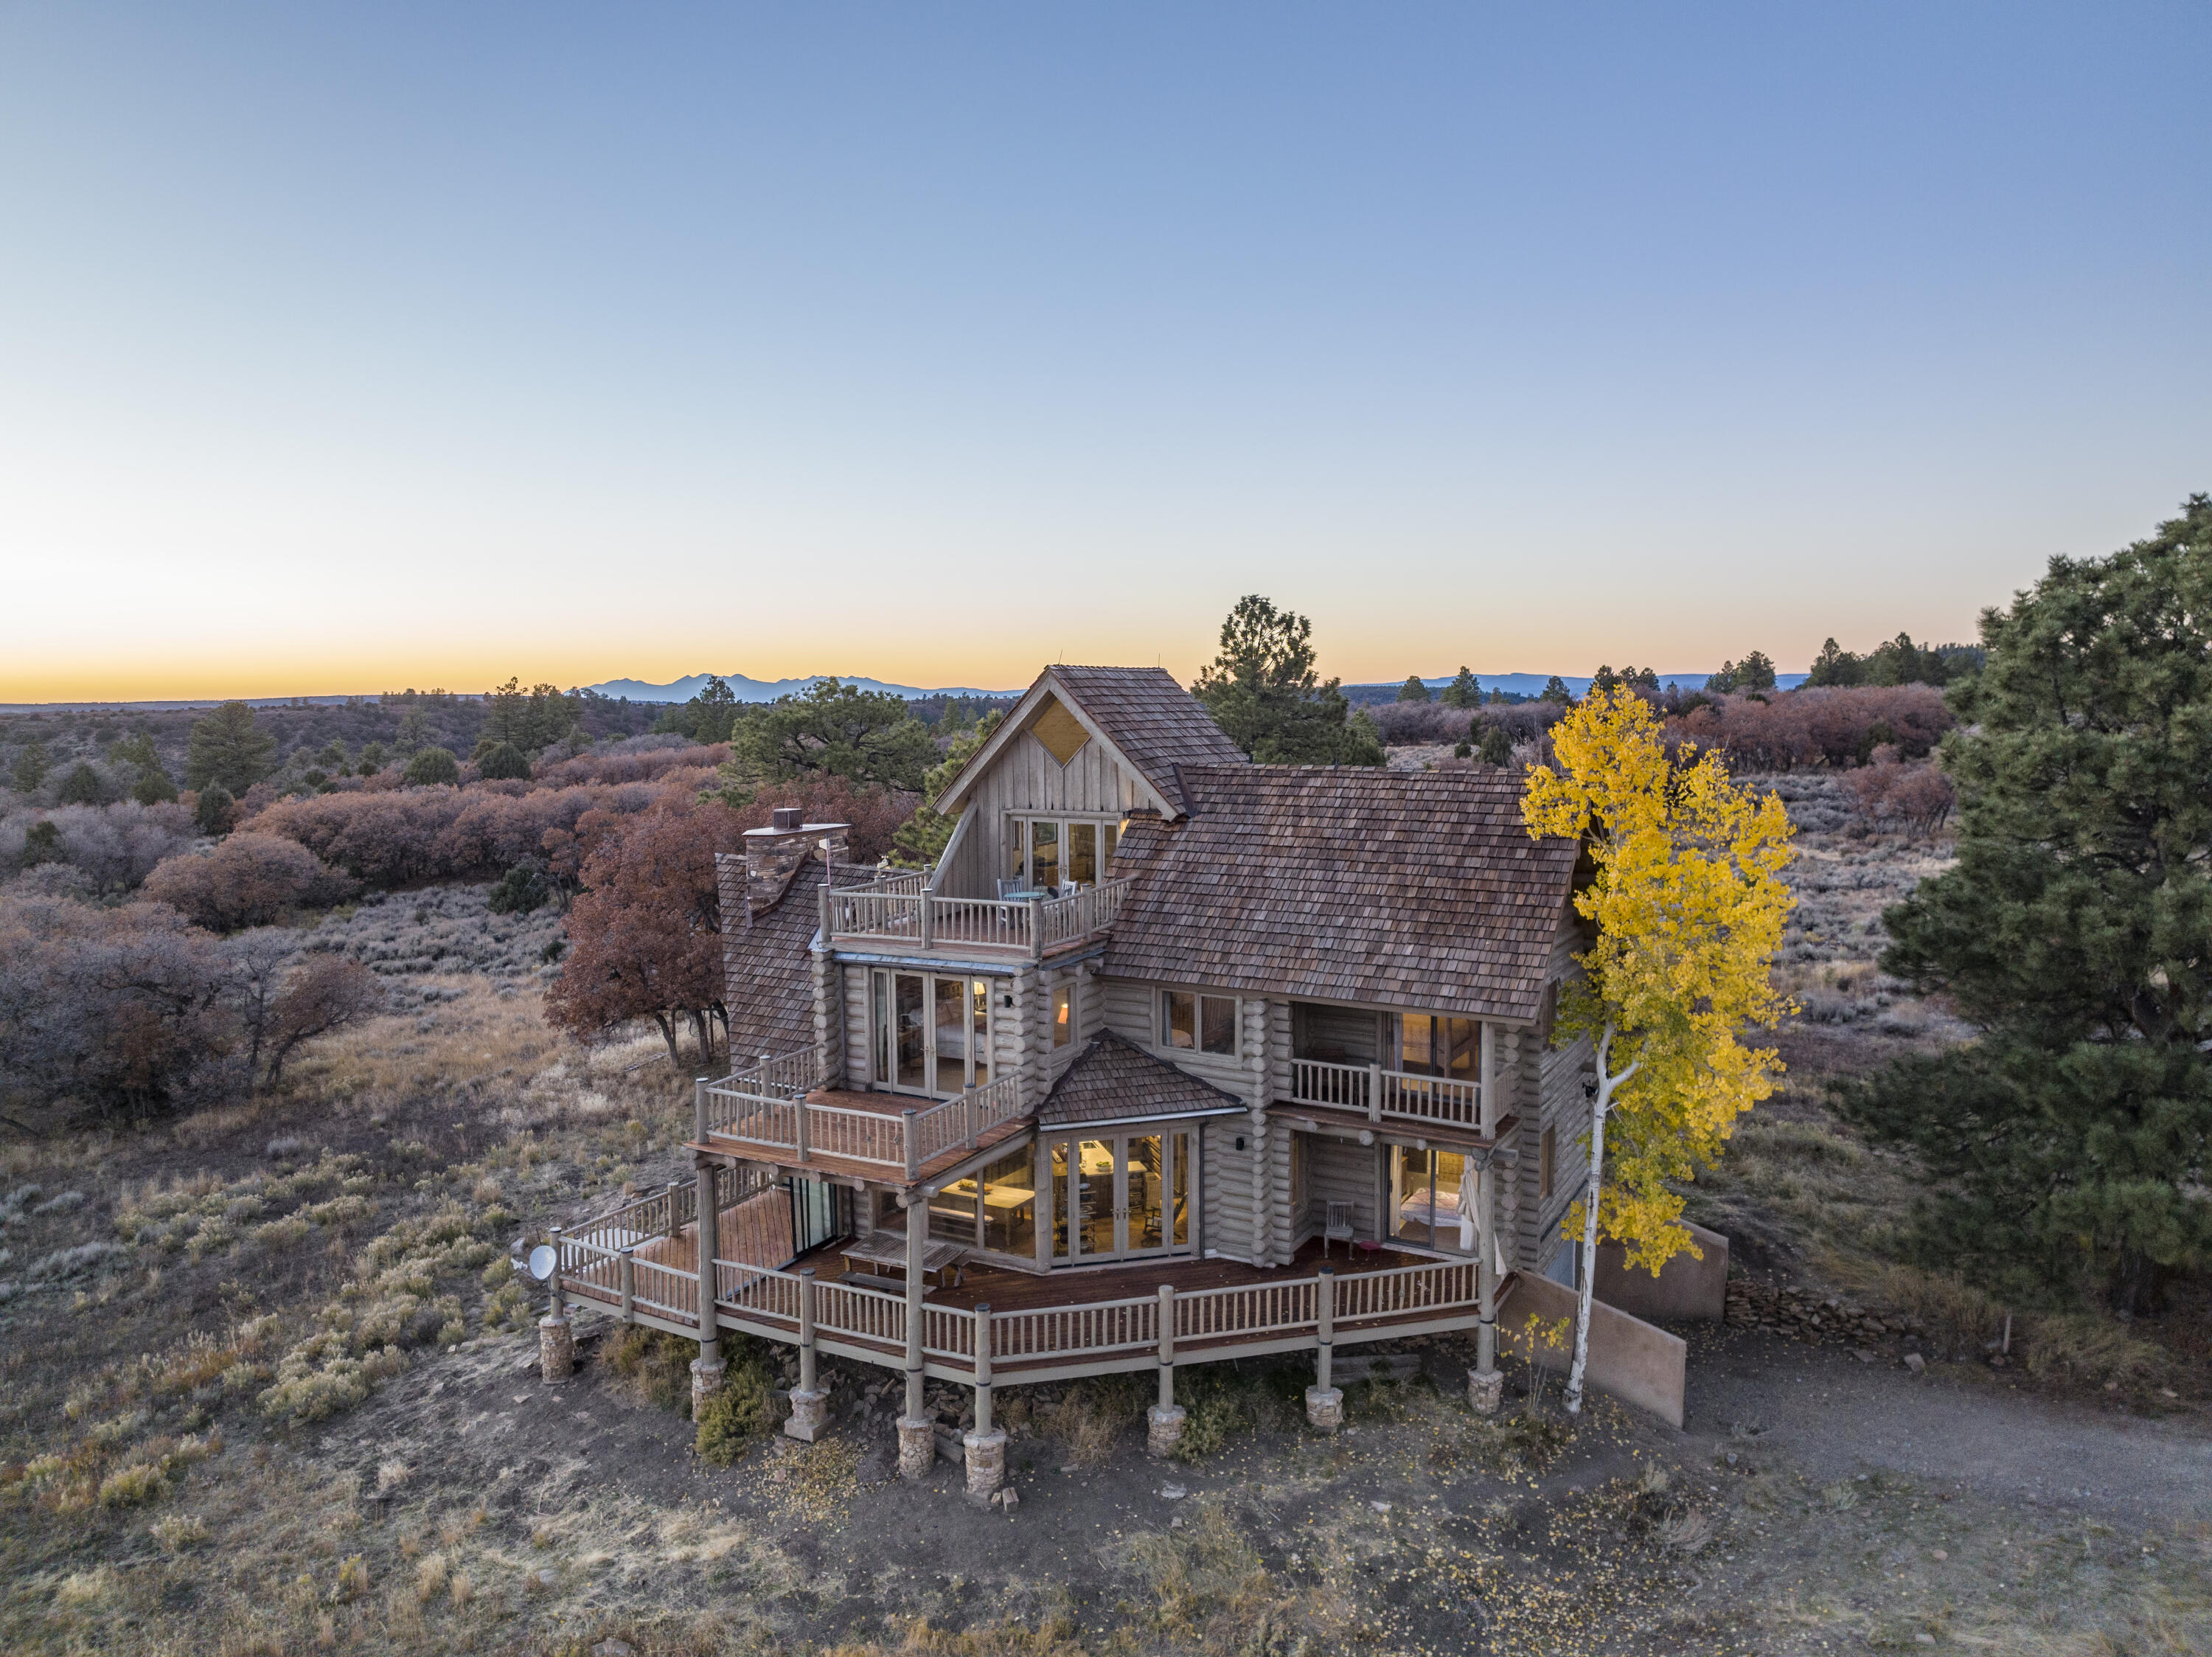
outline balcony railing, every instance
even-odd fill
[[[824,933],[833,941],[1029,956],[1032,959],[1107,930],[1116,918],[1133,879],[1109,880],[1066,897],[1009,899],[957,898],[928,893],[921,889],[919,874],[902,874],[853,887],[825,888],[823,899]]]
[[[1359,1066],[1294,1058],[1291,1066],[1291,1097],[1293,1101],[1336,1107],[1362,1113],[1378,1124],[1387,1118],[1446,1125],[1479,1131],[1485,1128],[1480,1083],[1383,1069],[1378,1065]]]
[[[822,1085],[815,1052],[811,1049],[773,1059],[705,1087],[700,1119],[705,1135],[769,1154],[775,1161],[807,1163],[818,1155],[883,1167],[908,1179],[917,1179],[923,1166],[946,1153],[975,1147],[984,1134],[1024,1114],[1019,1075],[1014,1073],[933,1105],[892,1112],[813,1103],[805,1095]]]

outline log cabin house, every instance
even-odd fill
[[[904,1373],[901,1471],[918,1477],[935,1453],[925,1378],[975,1388],[975,1429],[965,1435],[970,1494],[988,1496],[1002,1478],[1004,1435],[991,1427],[993,1387],[1111,1372],[1158,1371],[1150,1447],[1164,1454],[1182,1430],[1173,1390],[1177,1365],[1273,1351],[1315,1354],[1310,1418],[1333,1429],[1343,1405],[1330,1370],[1334,1347],[1441,1330],[1477,1331],[1471,1397],[1494,1410],[1498,1306],[1519,1280],[1575,1275],[1560,1222],[1582,1181],[1589,1046],[1551,1047],[1549,1024],[1582,936],[1571,899],[1578,848],[1525,832],[1516,777],[1492,767],[1426,772],[1251,765],[1164,670],[1052,666],[934,803],[957,824],[939,862],[919,871],[848,866],[840,825],[779,819],[720,863],[732,1052],[735,1073],[696,1087],[695,1178],[560,1235],[556,1307],[590,1304],[700,1340],[699,1390],[719,1383],[718,1331],[732,1327],[801,1349],[788,1432],[811,1440],[827,1418],[814,1357],[823,1350]],[[701,1213],[714,1221],[703,1265],[696,1243]]]

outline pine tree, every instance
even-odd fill
[[[34,792],[42,785],[52,767],[43,741],[34,740],[25,746],[18,756],[14,773],[15,788],[26,795]]]
[[[1439,693],[1439,701],[1444,705],[1462,709],[1473,708],[1481,700],[1481,691],[1477,679],[1466,666],[1462,665],[1450,684]]]
[[[1373,721],[1354,716],[1337,679],[1317,681],[1310,620],[1254,594],[1241,599],[1224,621],[1217,658],[1201,673],[1192,691],[1231,740],[1258,763],[1382,765],[1386,760]]]
[[[192,723],[188,740],[186,773],[188,785],[198,790],[216,783],[235,797],[270,774],[273,767],[276,738],[259,729],[252,709],[243,701],[231,701]]]
[[[100,777],[88,763],[79,761],[65,777],[58,791],[58,799],[62,804],[96,804],[100,802],[102,788]]]
[[[1430,690],[1417,675],[1410,675],[1401,688],[1395,699],[1401,704],[1413,703],[1426,704],[1431,700]]]
[[[1882,966],[1924,990],[1942,990],[1982,1034],[1970,1048],[1908,1061],[1838,1095],[1843,1109],[1880,1137],[1915,1148],[1929,1174],[1932,1195],[1917,1235],[1925,1254],[2006,1293],[2063,1292],[2101,1277],[2117,1305],[2147,1310],[2166,1269],[2201,1267],[2212,1252],[2212,1062],[2203,1045],[2212,1039],[2212,501],[2198,494],[2152,538],[2100,561],[2054,558],[2037,587],[1981,618],[1987,665],[1950,691],[1960,727],[1944,740],[1942,760],[1961,795],[1956,862],[1883,917],[1894,942]]]

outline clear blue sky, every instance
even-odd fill
[[[2212,15],[2203,5],[2041,7],[578,6],[9,5],[0,27],[0,699],[322,691],[725,671],[866,673],[917,683],[1023,683],[1043,659],[1202,663],[1235,596],[1258,589],[1314,616],[1327,669],[1348,676],[1711,664],[1754,646],[1798,668],[1826,635],[1958,637],[2057,552],[2108,551],[2212,484],[2212,134],[2203,90]]]

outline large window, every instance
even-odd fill
[[[1174,1049],[1183,1049],[1234,1057],[1238,1051],[1237,1025],[1238,1002],[1236,997],[1209,996],[1190,991],[1166,990],[1161,994],[1160,1046]]]
[[[1030,890],[1049,892],[1069,881],[1080,888],[1090,887],[1103,878],[1118,842],[1118,821],[1019,817],[1010,819],[1007,877]]]
[[[878,971],[873,973],[872,1010],[874,1081],[896,1090],[947,1095],[988,1084],[991,980]]]
[[[1052,1045],[1056,1049],[1072,1045],[1075,1033],[1076,1014],[1075,1008],[1076,984],[1071,983],[1053,987],[1052,995]]]
[[[951,1182],[929,1200],[929,1234],[933,1238],[1018,1256],[1033,1256],[1036,1245],[1036,1147],[1030,1146],[1011,1153],[984,1167],[978,1175]]]

